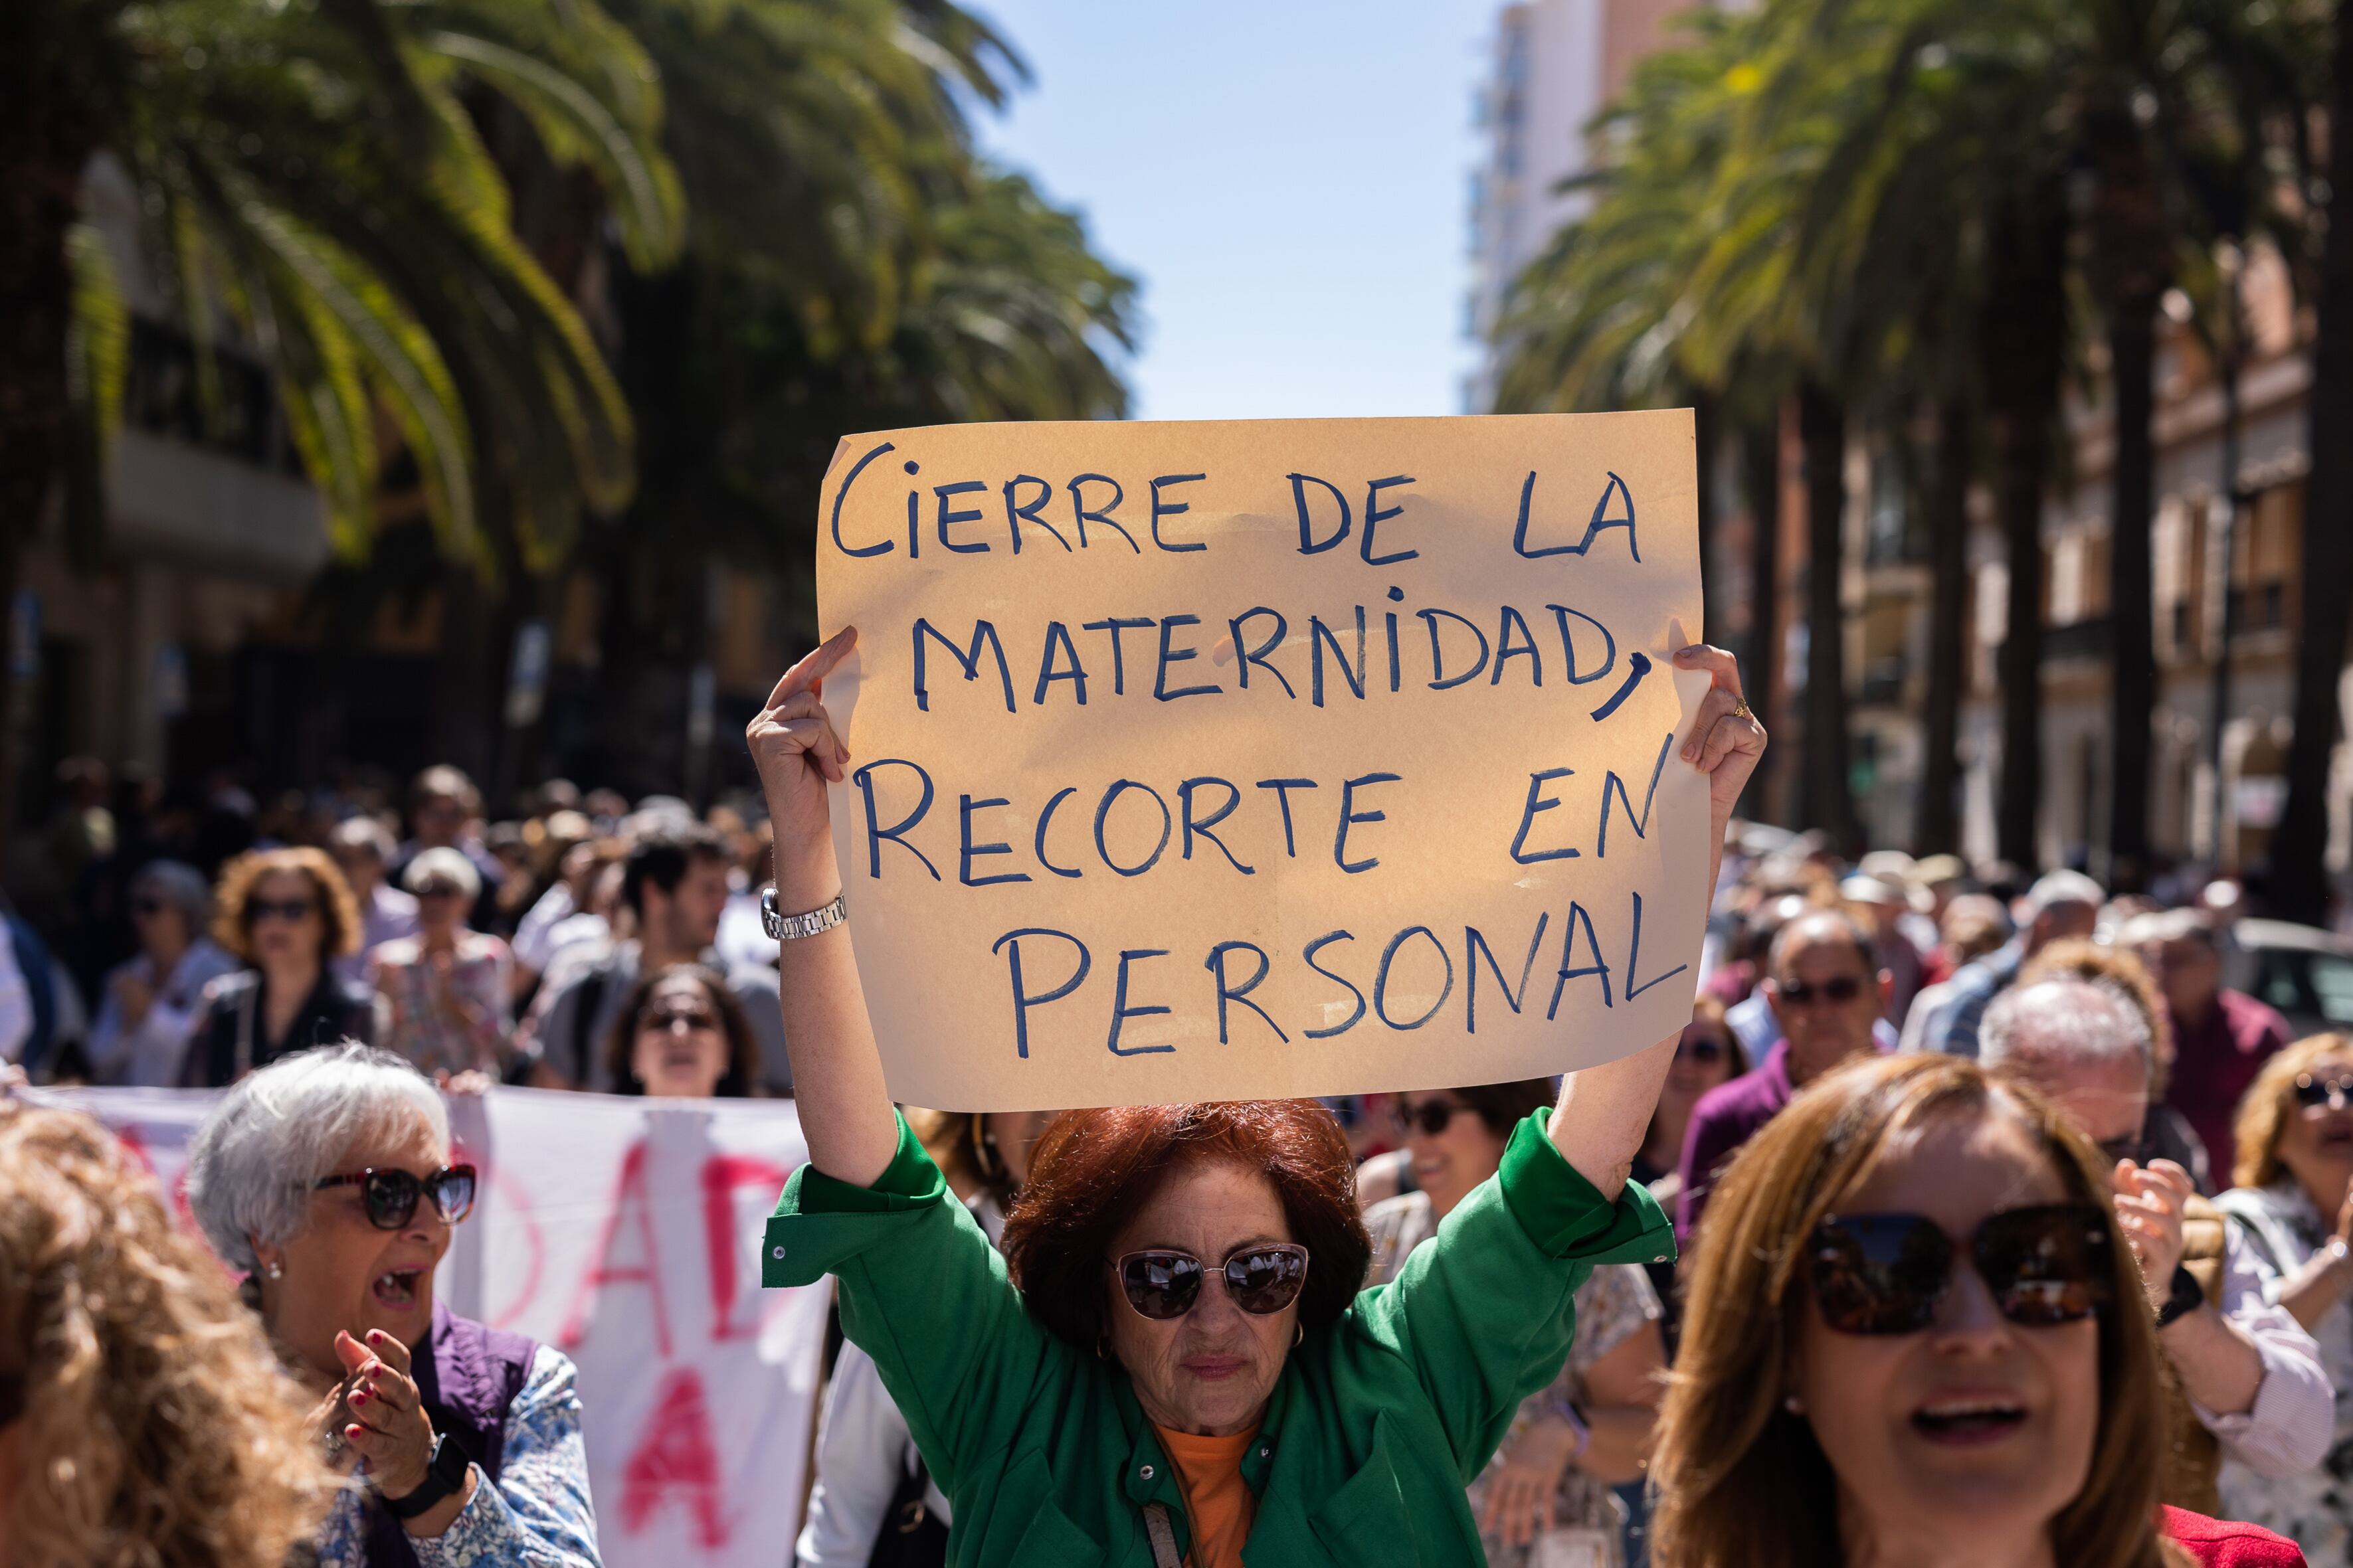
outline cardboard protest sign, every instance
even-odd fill
[[[859,647],[824,689],[852,760],[829,805],[859,963],[894,1096],[968,1110],[1344,1093],[1524,1079],[1610,1058],[1658,1041],[1687,1022],[1705,903],[1706,783],[1674,755],[1708,681],[1667,661],[1701,625],[1692,416],[1673,413],[1332,421],[976,425],[895,431],[845,439],[820,495],[818,586],[825,630],[857,625]]]

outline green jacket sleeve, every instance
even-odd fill
[[[1598,1264],[1665,1260],[1674,1254],[1671,1224],[1641,1183],[1629,1183],[1616,1204],[1609,1203],[1564,1160],[1546,1131],[1547,1112],[1538,1111],[1515,1128],[1496,1176],[1472,1191],[1441,1224],[1432,1242],[1415,1250],[1392,1284],[1364,1292],[1356,1310],[1356,1325],[1406,1358],[1439,1415],[1466,1486],[1483,1467],[1506,1431],[1521,1400],[1556,1378],[1573,1342],[1575,1292]]]
[[[953,1493],[960,1473],[975,1458],[1000,1448],[1057,1346],[1026,1312],[999,1257],[901,1118],[899,1146],[887,1171],[871,1188],[843,1183],[805,1164],[791,1176],[763,1237],[763,1285],[807,1286],[829,1272],[838,1279],[844,1333],[871,1355],[944,1491]]]

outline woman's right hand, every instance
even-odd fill
[[[746,741],[764,789],[775,837],[777,881],[784,887],[789,867],[814,853],[831,851],[826,785],[844,779],[849,754],[822,705],[822,681],[856,646],[857,629],[847,626],[795,664],[777,683],[762,712],[746,728]]]

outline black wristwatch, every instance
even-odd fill
[[[388,1512],[396,1520],[406,1521],[421,1515],[463,1489],[470,1463],[462,1448],[445,1434],[437,1434],[424,1480],[414,1489],[398,1499],[377,1493]]]
[[[2196,1310],[2204,1304],[2204,1291],[2195,1277],[2185,1266],[2178,1266],[2170,1284],[2169,1295],[2157,1314],[2157,1326],[2161,1330],[2181,1318]]]

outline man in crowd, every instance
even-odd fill
[[[476,930],[489,931],[496,921],[498,891],[507,872],[480,837],[481,793],[462,770],[440,763],[421,772],[411,784],[408,802],[412,838],[402,847],[397,864],[388,868],[388,880],[399,885],[408,863],[427,849],[449,847],[464,854],[479,873],[481,885],[468,922]]]
[[[2193,1194],[2189,1174],[2172,1160],[2150,1160],[2144,1139],[2154,1047],[2138,1007],[2115,984],[2066,976],[2007,990],[1987,1008],[1980,1029],[1981,1060],[2039,1089],[2115,1164],[2111,1180],[2120,1226],[2135,1249],[2159,1326],[2159,1340],[2187,1406],[2176,1405],[2176,1431],[2164,1501],[2198,1511],[2217,1512],[2216,1472],[2224,1454],[2265,1477],[2295,1475],[2319,1464],[2333,1440],[2336,1401],[2316,1342],[2284,1309],[2266,1303],[2261,1280],[2219,1211]]]
[[[1768,951],[1762,987],[1781,1034],[1755,1069],[1704,1094],[1694,1109],[1683,1145],[1677,1235],[1686,1246],[1698,1228],[1711,1184],[1720,1168],[1808,1082],[1852,1057],[1875,1049],[1873,1028],[1885,1000],[1891,978],[1878,965],[1872,940],[1852,918],[1835,910],[1816,909],[1783,924]]]
[[[1908,1052],[1927,1051],[1977,1057],[1981,1017],[1995,997],[2012,984],[2024,963],[2052,942],[2092,935],[2105,895],[2096,882],[2078,872],[2061,870],[2043,875],[2021,898],[2015,908],[2016,935],[1993,953],[1963,966],[1950,981],[1921,993],[1906,1018],[1900,1047]]]
[[[2233,1144],[2232,1123],[2235,1109],[2266,1058],[2290,1043],[2290,1026],[2278,1012],[2253,997],[2223,986],[2221,946],[2214,924],[2194,909],[2134,916],[2118,933],[2119,943],[2136,951],[2163,993],[2176,1057],[2166,1100],[2188,1119],[2220,1167],[2228,1167]]]
[[[723,837],[706,826],[690,822],[649,831],[632,845],[625,863],[621,900],[633,918],[634,933],[568,981],[543,990],[518,1035],[518,1045],[540,1068],[539,1081],[602,1092],[614,1089],[606,1047],[638,977],[674,963],[698,963],[723,967],[712,948],[729,893],[730,850]],[[778,1004],[778,974],[773,967],[748,967],[728,973],[729,985],[743,1001],[760,1045],[764,1079],[774,1089],[787,1089],[790,1083]]]

